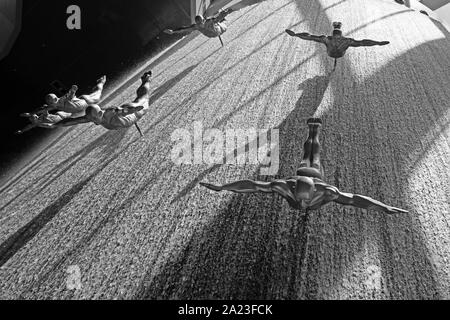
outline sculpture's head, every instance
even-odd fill
[[[333,29],[333,35],[342,35],[342,31],[341,29],[342,27],[342,23],[340,22],[334,22],[332,23]]]
[[[94,104],[87,107],[85,112],[86,114],[86,118],[91,121],[95,123],[95,124],[99,124],[102,120],[103,116],[103,112],[99,106]]]

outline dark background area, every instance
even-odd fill
[[[190,24],[190,0],[99,0],[93,1],[83,0],[75,1],[27,0],[23,3],[21,31],[10,53],[0,62],[2,109],[2,119],[0,147],[0,176],[4,175],[10,165],[17,161],[40,140],[50,133],[44,129],[35,129],[21,136],[17,136],[13,133],[27,124],[27,120],[19,117],[20,113],[33,110],[43,104],[45,94],[52,92],[62,95],[73,83],[80,87],[79,94],[87,93],[93,86],[100,75],[106,74],[109,79],[117,78],[137,62],[156,54],[181,37],[165,35],[162,31],[168,27]],[[70,5],[78,5],[81,10],[81,30],[69,30],[66,26],[66,22],[70,15],[65,12]]]

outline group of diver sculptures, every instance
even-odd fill
[[[373,209],[390,214],[397,213],[407,213],[408,211],[390,206],[366,196],[342,192],[336,187],[324,182],[323,168],[320,161],[320,150],[319,133],[322,123],[321,119],[311,117],[307,122],[309,132],[304,147],[304,154],[299,168],[293,176],[283,179],[277,179],[270,182],[260,181],[244,180],[222,185],[215,185],[207,183],[199,184],[213,191],[229,191],[237,193],[275,193],[282,196],[292,208],[299,210],[315,210],[330,202],[367,209]],[[46,104],[41,108],[30,113],[20,115],[29,119],[30,124],[16,134],[21,134],[36,127],[51,128],[76,125],[90,122],[100,125],[109,130],[119,130],[135,125],[142,135],[137,123],[149,111],[150,80],[153,72],[149,71],[143,74],[141,78],[141,84],[137,91],[137,96],[135,100],[119,107],[100,108],[99,104],[106,79],[105,75],[99,79],[92,93],[88,95],[76,96],[77,86],[73,86],[65,96],[58,97],[54,94],[50,94],[45,97]],[[357,40],[342,36],[342,22],[332,22],[333,31],[331,35],[312,35],[306,32],[296,33],[291,30],[285,30],[289,36],[320,43],[325,45],[328,56],[334,59],[333,72],[336,68],[338,59],[343,57],[350,47],[386,46],[389,41],[376,41],[367,39]],[[164,31],[169,34],[188,32],[196,30],[210,38],[219,38],[223,47],[224,44],[222,36],[227,30],[226,18],[234,9],[226,9],[211,17],[205,18],[200,15],[195,17],[195,24],[173,30],[169,29]]]

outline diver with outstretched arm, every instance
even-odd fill
[[[20,116],[27,118],[30,123],[22,129],[15,132],[15,134],[20,135],[31,130],[35,128],[51,128],[55,124],[65,119],[70,118],[72,114],[60,111],[53,114],[49,113],[48,111],[44,110],[43,112],[30,114],[26,113]]]
[[[344,37],[341,30],[342,26],[342,22],[333,22],[333,31],[332,35],[328,36],[323,35],[319,36],[306,33],[296,33],[288,29],[285,30],[287,34],[293,37],[297,37],[304,40],[317,42],[325,45],[327,49],[327,55],[334,59],[334,66],[333,71],[335,70],[337,63],[337,59],[343,57],[349,47],[356,47],[381,46],[386,45],[390,43],[389,41],[376,41],[368,39],[358,40],[351,38]]]
[[[366,196],[342,192],[337,188],[323,181],[323,170],[320,161],[320,145],[318,137],[321,124],[321,120],[313,118],[308,120],[309,134],[304,146],[304,155],[300,167],[297,171],[295,176],[289,177],[285,179],[279,179],[269,182],[246,180],[238,181],[223,185],[215,185],[207,183],[199,183],[203,186],[214,191],[229,191],[237,193],[277,193],[287,200],[290,206],[295,209],[316,210],[332,201],[343,205],[347,205],[365,209],[372,209],[390,214],[399,213],[406,213],[409,211],[387,205],[381,202]]]
[[[212,38],[218,37],[221,42],[222,46],[224,45],[221,36],[226,32],[228,28],[224,21],[225,21],[226,16],[230,14],[233,10],[229,8],[219,12],[216,16],[206,18],[201,15],[197,15],[195,18],[195,23],[190,26],[186,26],[175,29],[166,29],[164,32],[168,34],[181,33],[191,32],[196,30],[200,32],[207,37]]]

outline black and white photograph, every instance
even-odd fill
[[[450,300],[450,0],[0,0],[0,90],[2,117],[0,148],[0,301],[102,301],[106,300],[172,302],[164,312],[187,319],[250,316],[267,319],[281,314],[283,307],[276,302],[335,301]]]

